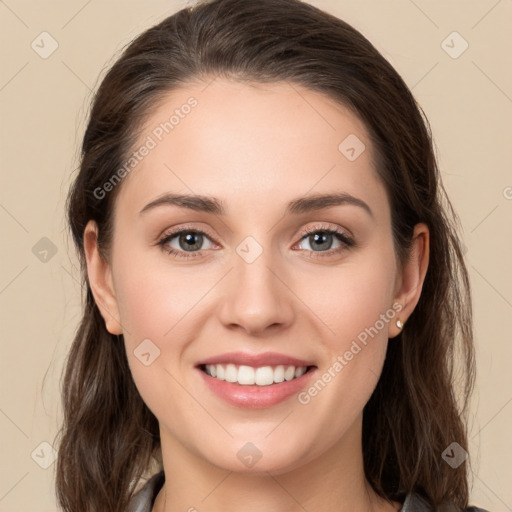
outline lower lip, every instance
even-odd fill
[[[197,369],[205,382],[211,391],[224,400],[234,406],[245,408],[259,409],[273,406],[289,398],[303,389],[311,376],[315,372],[316,368],[312,368],[301,376],[290,381],[286,381],[266,386],[248,385],[242,385],[221,380],[210,376],[200,369]]]

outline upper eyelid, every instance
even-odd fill
[[[206,235],[218,244],[216,237],[211,234],[207,229],[203,228],[199,228],[185,225],[185,226],[174,229],[168,230],[170,231],[165,230],[158,238],[160,243],[166,239],[173,238],[177,236],[183,232],[197,232]]]

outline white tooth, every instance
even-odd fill
[[[280,383],[284,381],[285,379],[285,371],[284,366],[280,365],[274,369],[274,382],[276,383]]]
[[[256,384],[262,386],[269,385],[273,384],[274,380],[273,370],[271,366],[261,367],[256,369],[255,376],[255,380]]]
[[[236,366],[233,364],[229,364],[226,366],[225,373],[225,380],[228,382],[236,382],[238,378],[238,372]]]
[[[303,375],[306,371],[307,367],[298,367],[295,371],[295,377],[297,378]]]
[[[285,371],[284,376],[284,377],[286,381],[289,381],[293,379],[295,375],[295,367],[293,366],[288,366]]]
[[[249,366],[241,365],[238,370],[238,383],[245,385],[253,385],[255,382],[255,369]]]
[[[216,365],[206,365],[205,370],[207,374],[220,380],[224,380],[232,383],[237,382],[242,385],[253,385],[266,386],[275,383],[279,383],[292,380],[301,376],[307,371],[307,367],[299,367],[279,365],[274,368],[270,366],[255,368],[249,366],[243,365],[239,367],[233,364],[222,365],[217,363]]]

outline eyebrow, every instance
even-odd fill
[[[314,194],[294,199],[287,204],[285,212],[286,215],[295,215],[319,210],[330,207],[348,204],[362,208],[374,219],[374,215],[370,207],[362,200],[344,192],[339,193],[323,194]],[[225,215],[226,210],[222,201],[214,197],[201,195],[179,194],[168,193],[148,203],[139,213],[142,214],[157,207],[167,205],[172,205],[197,211],[218,215]]]

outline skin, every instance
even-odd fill
[[[424,223],[416,226],[411,256],[405,267],[398,266],[391,234],[390,207],[386,191],[373,166],[373,150],[365,126],[351,111],[322,95],[288,83],[244,84],[219,78],[208,85],[203,81],[172,91],[150,115],[141,134],[141,141],[193,94],[199,103],[124,179],[115,204],[113,240],[108,262],[100,257],[96,243],[97,231],[93,221],[86,226],[84,243],[90,285],[110,333],[123,334],[132,375],[142,397],[159,421],[166,483],[154,505],[153,512],[169,512],[189,510],[229,511],[383,511],[398,510],[402,504],[385,502],[374,493],[364,476],[361,441],[362,411],[377,384],[389,340],[400,332],[395,323],[398,317],[404,324],[418,302],[428,263],[429,232]],[[273,351],[315,361],[317,378],[348,350],[356,336],[399,303],[401,311],[305,406],[295,396],[266,409],[246,410],[226,403],[210,391],[193,367],[203,358],[237,350],[255,353]],[[345,191],[369,204],[374,217],[358,206],[344,204],[297,215],[283,216],[287,201],[309,194]],[[223,216],[166,205],[139,214],[145,205],[167,192],[211,195],[224,201],[227,211]],[[160,236],[185,225],[208,231],[197,257],[186,260],[170,255],[156,244]],[[330,256],[315,258],[315,254],[325,254],[303,230],[321,226],[349,231],[357,245],[334,253],[342,244],[333,236]],[[355,134],[367,147],[355,161],[349,161],[337,148],[349,134]],[[132,352],[147,337],[160,349],[160,356],[147,367]],[[249,264],[235,250],[247,236],[253,236],[264,252]],[[249,441],[261,451],[262,458],[250,469],[241,463],[236,453]],[[186,252],[176,236],[171,247]]]

